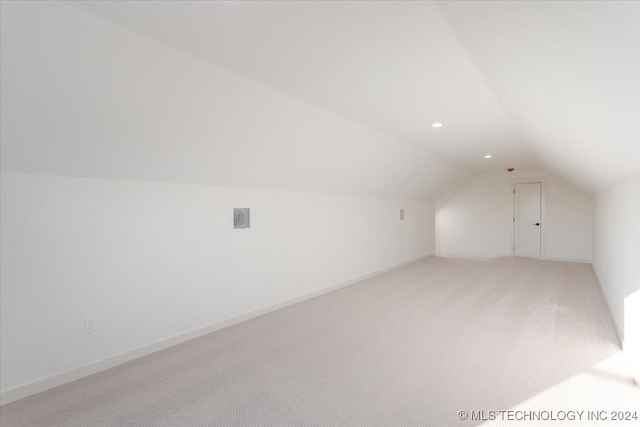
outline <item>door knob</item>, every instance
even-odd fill
[[[534,223],[533,225],[539,226],[541,224],[539,223]]]

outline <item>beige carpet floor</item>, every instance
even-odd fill
[[[491,411],[512,410],[514,418],[533,411],[585,411],[640,411],[640,392],[621,367],[619,346],[591,265],[504,257],[494,262],[432,258],[239,324],[0,408],[1,427],[194,426],[478,426],[479,418],[490,419]],[[582,421],[548,421],[549,425],[603,425],[607,422],[586,421],[586,412]],[[491,424],[516,426],[524,423],[502,419],[497,411]],[[469,419],[460,421],[459,411],[468,411]],[[610,425],[639,425],[617,421]]]

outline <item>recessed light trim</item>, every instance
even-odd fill
[[[484,158],[487,159],[491,159],[492,157],[492,155],[490,154],[484,155]]]
[[[444,125],[440,122],[434,122],[431,126],[434,128],[439,128],[443,126]]]

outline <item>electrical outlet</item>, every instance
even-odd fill
[[[91,317],[93,318],[89,318],[85,319],[85,333],[87,334],[95,332],[95,318]]]

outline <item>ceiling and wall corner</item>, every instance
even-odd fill
[[[505,230],[509,222],[493,215],[495,206],[508,206],[508,199],[500,198],[460,203],[465,190],[486,179],[505,189],[504,168],[515,167],[517,172],[543,165],[589,192],[603,189],[640,166],[638,151],[638,30],[634,25],[640,3],[562,3],[556,9],[544,2],[484,2],[435,4],[424,2],[1,2],[0,46],[2,203],[2,316],[3,338],[11,336],[15,343],[1,348],[5,390],[40,378],[50,386],[50,376],[221,320],[433,252],[434,200],[444,201],[463,188],[448,207],[462,206],[465,213],[488,212],[494,229]],[[582,216],[558,208],[556,257],[579,259],[588,248],[565,246],[590,240],[588,196],[561,184],[556,194]],[[251,229],[232,234],[232,207],[252,207]],[[598,200],[605,222],[635,187],[623,191]],[[83,318],[97,318],[99,332],[85,338]],[[461,246],[477,240],[467,232]],[[398,220],[399,208],[406,208],[405,221]],[[617,307],[623,294],[614,292]]]
[[[103,178],[276,189],[390,197],[435,198],[467,179],[473,173],[418,144],[402,141],[228,70],[104,20],[68,4],[57,2],[2,2],[2,169],[8,171]],[[132,4],[137,7],[177,7],[176,15],[162,17],[155,13],[149,14],[168,23],[188,23],[199,14],[185,16],[177,12],[183,8],[220,6],[207,3],[150,2]],[[129,17],[129,3],[105,3]],[[236,44],[227,37],[223,43],[239,57]]]
[[[508,112],[513,123],[526,139],[530,147],[545,167],[583,189],[593,193],[603,190],[631,174],[640,167],[640,2],[593,1],[505,2],[458,1],[454,2],[437,2],[438,9],[483,76],[492,92]]]
[[[222,185],[235,185],[295,190],[445,199],[477,172],[543,166],[587,191],[600,191],[640,167],[640,61],[639,3],[627,2],[24,2],[3,2],[3,136],[3,170]],[[240,164],[250,172],[237,182]],[[38,126],[23,122],[25,116]]]
[[[401,140],[414,143],[475,170],[487,170],[516,163],[521,167],[534,167],[537,162],[472,63],[431,2],[254,2],[235,4],[220,2],[192,2],[188,4],[169,2],[131,2],[124,4],[109,2],[72,3],[98,16],[222,67]],[[492,164],[480,161],[485,153],[492,151],[502,153]],[[431,124],[439,121],[445,125],[435,132]]]

